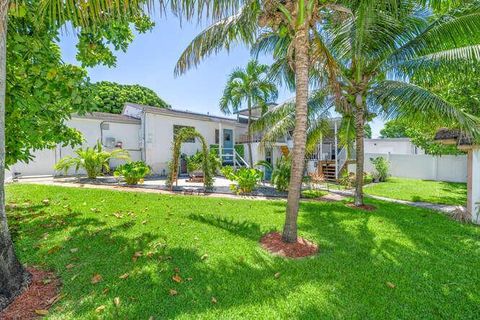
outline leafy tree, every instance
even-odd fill
[[[103,82],[98,82],[91,85],[91,93],[96,106],[94,109],[96,111],[120,114],[122,111],[125,103],[128,102],[158,107],[161,108],[166,108],[170,106],[160,98],[158,96],[153,90],[139,85],[123,85],[113,82],[101,81]]]
[[[402,122],[397,120],[392,120],[385,123],[384,128],[380,130],[380,137],[383,138],[403,138],[408,137],[406,133],[407,129],[406,125]]]
[[[227,83],[220,101],[220,107],[221,111],[228,115],[231,111],[236,112],[245,104],[248,111],[248,134],[249,164],[253,167],[253,156],[251,143],[252,133],[252,109],[255,107],[261,108],[262,114],[267,111],[267,104],[277,99],[278,91],[276,86],[267,76],[269,69],[267,65],[259,64],[256,60],[252,60],[247,65],[245,69],[237,68],[229,75]]]

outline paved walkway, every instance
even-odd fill
[[[80,183],[73,179],[54,179],[51,177],[41,178],[21,179],[20,182],[24,183],[50,185],[70,187],[83,188],[105,189],[121,191],[134,192],[154,193],[161,194],[185,194],[184,192],[178,191],[173,192],[160,189],[156,186],[150,184],[136,187],[115,185],[96,184],[86,183]],[[462,206],[458,206],[420,202],[416,202],[400,200],[365,194],[365,196],[370,198],[388,202],[435,210],[449,214],[457,210],[466,210],[466,208]],[[261,196],[242,196],[229,193],[193,193],[193,195],[200,195],[209,197],[254,200],[287,200],[283,197]],[[329,190],[330,194],[321,198],[316,200],[308,199],[302,199],[302,201],[316,201],[320,200],[327,201],[340,201],[353,196],[353,191],[347,190]]]
[[[441,204],[436,204],[424,202],[415,202],[403,200],[394,199],[378,196],[365,194],[365,197],[367,197],[388,202],[397,203],[406,205],[434,210],[439,211],[446,213],[451,213],[457,210],[466,210],[466,207],[462,206],[449,205]],[[346,197],[350,197],[354,196],[354,192],[347,190],[330,190],[330,192],[342,195]]]

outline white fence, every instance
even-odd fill
[[[369,158],[384,157],[390,162],[390,168],[389,172],[391,176],[429,180],[445,181],[452,182],[467,182],[467,156],[442,156],[420,155],[388,154],[365,153],[365,172],[373,172],[374,168]],[[349,171],[354,171],[354,167],[349,167]]]

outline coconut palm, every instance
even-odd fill
[[[325,13],[340,12],[348,14],[349,10],[337,4],[338,1],[308,0],[289,0],[285,1],[267,0],[247,0],[241,2],[242,6],[231,15],[217,21],[194,38],[179,58],[175,71],[177,75],[185,72],[190,68],[196,66],[206,57],[223,49],[229,50],[232,44],[240,42],[249,45],[253,44],[261,30],[269,30],[273,33],[288,36],[289,40],[287,60],[293,71],[295,82],[295,111],[293,136],[294,144],[291,152],[292,160],[292,170],[288,193],[285,224],[282,237],[283,241],[290,243],[297,241],[297,222],[300,194],[304,168],[305,149],[307,137],[309,83],[311,31],[318,28]]]
[[[220,101],[220,108],[223,113],[228,114],[239,111],[239,108],[246,104],[248,112],[248,138],[249,164],[253,166],[253,158],[251,142],[252,138],[251,132],[252,116],[252,111],[253,107],[260,108],[263,114],[267,109],[268,102],[273,102],[278,97],[278,91],[275,83],[267,78],[269,67],[263,64],[259,64],[256,60],[251,60],[245,68],[237,68],[229,75],[227,83]]]
[[[381,1],[353,1],[349,8],[352,11],[341,20],[327,19],[322,29],[314,35],[324,45],[319,54],[332,60],[330,64],[336,66],[334,77],[325,75],[329,84],[323,84],[323,89],[330,92],[330,96],[335,99],[336,111],[343,116],[346,132],[350,135],[353,127],[355,135],[356,157],[356,179],[355,202],[357,206],[363,205],[364,139],[364,124],[375,114],[387,118],[402,118],[411,121],[429,123],[440,123],[461,128],[475,136],[479,135],[480,128],[479,120],[418,85],[408,82],[413,78],[429,77],[433,71],[438,78],[462,76],[458,70],[480,59],[480,6],[476,4],[468,5],[438,17],[434,16],[427,8],[418,6],[414,1],[399,1],[397,8],[389,8]],[[269,50],[280,55],[283,51],[278,49],[286,41],[268,34],[259,39],[264,43],[256,44],[263,50]],[[312,56],[316,56],[317,48],[312,47]],[[319,66],[313,60],[312,68]],[[277,67],[279,71],[286,67]],[[341,96],[337,97],[339,91]]]

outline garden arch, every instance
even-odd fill
[[[167,184],[172,191],[173,187],[173,183],[176,181],[178,183],[179,162],[180,154],[180,150],[182,143],[186,141],[186,140],[198,138],[202,145],[203,157],[202,168],[204,175],[204,188],[209,189],[213,187],[213,172],[211,172],[210,168],[208,155],[209,153],[207,141],[205,139],[200,133],[193,128],[187,127],[180,129],[176,134],[174,138],[173,147],[173,156],[172,160],[169,165],[170,172],[168,177]]]

